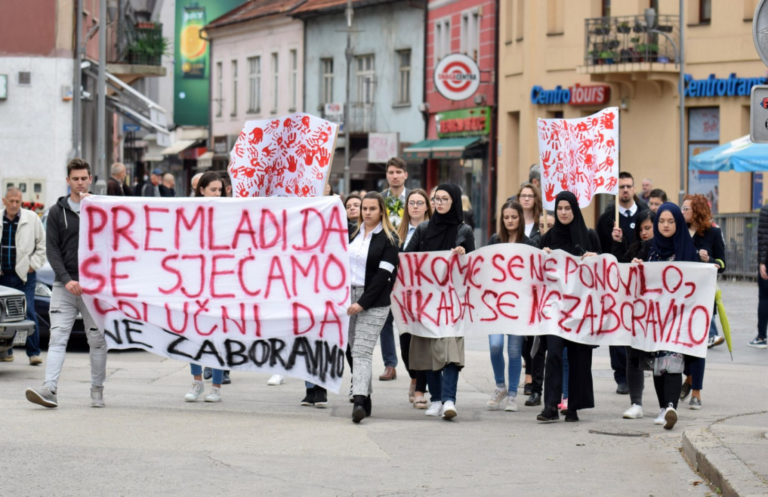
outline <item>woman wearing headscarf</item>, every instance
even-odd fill
[[[594,397],[591,370],[592,356],[592,347],[565,339],[559,336],[546,335],[547,355],[545,364],[544,409],[536,418],[543,422],[552,422],[560,419],[557,407],[561,400],[562,388],[563,349],[567,347],[569,367],[568,376],[568,404],[564,419],[569,422],[578,421],[577,410],[594,407]],[[596,231],[587,228],[575,195],[567,190],[558,194],[555,200],[555,226],[542,236],[541,246],[547,253],[557,249],[563,250],[574,256],[585,257],[595,255],[600,252],[600,244]]]
[[[653,229],[654,235],[648,257],[648,261],[692,261],[697,263],[700,259],[692,239],[688,232],[683,214],[678,206],[670,202],[666,202],[660,206],[657,211]],[[682,354],[665,351],[659,351],[654,354],[654,385],[660,409],[659,413],[653,422],[658,425],[664,425],[664,429],[672,429],[678,418],[676,411],[681,390],[682,382],[683,360]],[[641,262],[638,258],[632,262]]]
[[[412,336],[409,354],[410,366],[413,370],[427,371],[428,388],[431,395],[431,403],[425,414],[429,416],[441,416],[448,421],[458,415],[455,404],[459,370],[464,366],[464,337],[427,338]],[[462,255],[474,250],[475,244],[472,229],[464,223],[460,188],[452,184],[440,184],[434,194],[435,212],[428,222],[420,224],[403,251],[410,252],[437,251],[449,250],[453,253]]]

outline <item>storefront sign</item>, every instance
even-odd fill
[[[450,100],[458,101],[466,99],[470,97],[477,91],[480,81],[480,72],[475,60],[466,55],[457,53],[448,55],[439,61],[434,73],[434,81],[437,91],[444,97]]]
[[[600,106],[608,103],[610,99],[610,86],[606,85],[592,85],[582,86],[576,83],[573,87],[565,88],[559,85],[551,90],[546,90],[539,86],[532,87],[531,94],[531,102],[536,105],[567,104],[577,106]]]
[[[749,96],[752,86],[766,84],[768,78],[764,77],[742,78],[737,77],[735,73],[731,73],[727,78],[716,78],[715,74],[711,74],[705,79],[693,79],[693,75],[685,74],[685,98],[695,98],[733,96]]]
[[[439,113],[437,114],[435,119],[438,137],[442,138],[449,137],[472,136],[488,135],[490,131],[490,107],[480,107],[478,108],[464,109]]]

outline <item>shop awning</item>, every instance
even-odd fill
[[[414,144],[404,149],[404,158],[413,160],[424,159],[457,159],[463,156],[465,149],[472,146],[481,140],[481,137],[464,137],[460,138],[448,138],[432,140],[425,140]]]
[[[753,172],[768,171],[768,144],[758,144],[751,142],[749,134],[727,143],[701,153],[691,158],[688,166],[692,169],[710,171],[722,171]]]
[[[195,144],[196,140],[178,140],[172,144],[161,151],[161,155],[174,155],[178,154],[191,146]]]

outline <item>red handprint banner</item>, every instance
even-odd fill
[[[338,125],[308,114],[295,113],[283,117],[266,120],[255,120],[246,122],[230,154],[228,169],[232,182],[233,196],[238,197],[291,196],[296,197],[310,197],[321,196],[329,175],[333,156]]]
[[[575,194],[581,207],[586,207],[597,193],[618,194],[619,150],[619,111],[617,107],[609,107],[595,114],[583,118],[567,119],[538,119],[538,130],[543,206],[549,210],[553,210],[555,197],[561,191],[567,190]]]

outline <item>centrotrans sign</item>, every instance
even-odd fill
[[[434,72],[434,83],[437,90],[443,97],[455,101],[464,100],[472,96],[478,89],[480,82],[480,71],[474,59],[464,54],[456,53],[447,56],[440,60]]]
[[[530,93],[531,101],[534,105],[569,104],[576,106],[598,106],[606,104],[610,99],[610,86],[606,85],[588,85],[582,86],[576,83],[573,87],[564,88],[559,85],[555,88],[551,90],[546,90],[540,86],[533,86]]]

